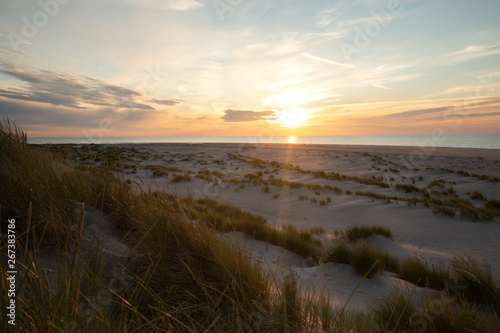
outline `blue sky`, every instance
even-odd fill
[[[448,134],[500,133],[500,2],[492,0],[475,1],[377,0],[340,1],[258,0],[72,0],[13,1],[0,0],[0,113],[21,125],[31,136],[83,136],[93,132],[108,136],[259,135],[263,130],[278,135],[430,134],[437,128]]]

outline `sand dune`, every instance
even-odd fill
[[[458,209],[454,217],[435,214],[433,205],[425,206],[425,198],[470,202],[475,210],[484,205],[484,201],[471,199],[471,192],[478,191],[487,199],[500,199],[500,183],[496,177],[500,175],[500,150],[436,148],[431,152],[412,147],[291,145],[180,144],[145,144],[132,147],[155,156],[146,160],[136,161],[139,167],[136,173],[127,175],[130,180],[144,188],[151,187],[182,196],[206,197],[237,206],[253,214],[265,217],[271,226],[291,225],[301,228],[322,227],[325,231],[325,235],[317,235],[327,246],[335,241],[334,230],[342,230],[351,225],[382,225],[394,231],[394,240],[374,235],[368,240],[371,245],[402,259],[417,256],[431,263],[441,260],[446,263],[456,254],[466,254],[489,261],[493,274],[500,278],[500,233],[500,217],[460,216]],[[300,284],[307,289],[328,293],[334,303],[343,304],[348,300],[362,278],[343,264],[315,265],[308,260],[276,246],[248,238],[238,232],[222,236],[234,243],[277,275],[292,271],[298,276]],[[384,272],[360,284],[349,303],[351,306],[362,307],[398,288],[413,290],[418,294],[427,291],[401,280],[391,273]],[[168,175],[152,176],[154,166],[164,169]],[[191,180],[172,182],[176,175],[189,175]],[[273,184],[265,186],[251,179],[264,179]],[[328,177],[333,173],[340,176]]]

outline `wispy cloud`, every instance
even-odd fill
[[[168,10],[187,11],[199,8],[205,6],[202,2],[195,0],[125,0],[129,3],[135,5],[139,7],[157,9]]]
[[[454,107],[448,106],[446,107],[434,108],[415,110],[406,111],[397,113],[388,114],[380,117],[381,118],[405,118],[423,115],[426,114],[433,114],[446,111],[451,109]]]
[[[147,101],[141,92],[125,87],[114,85],[94,78],[47,70],[41,70],[34,68],[22,68],[15,64],[0,60],[0,73],[21,81],[24,85],[20,87],[5,87],[0,89],[0,96],[11,99],[44,103],[76,109],[90,109],[103,106],[108,107],[154,110],[156,109],[148,103],[173,106],[183,102],[177,99],[158,100],[154,99]]]
[[[438,60],[430,63],[430,67],[444,66],[448,66],[485,57],[500,54],[500,43],[489,45],[470,45],[462,49],[447,53]]]
[[[306,53],[302,53],[302,56],[314,60],[324,63],[332,65],[340,66],[349,69],[354,68],[354,65],[345,63],[338,62],[320,57],[312,55]]]
[[[220,118],[227,122],[249,122],[262,120],[266,120],[270,116],[274,115],[277,112],[273,111],[263,111],[241,110],[233,110],[229,109],[225,111],[225,115]]]
[[[163,100],[153,99],[150,101],[156,104],[171,106],[177,105],[185,101],[178,99],[171,99]]]
[[[115,108],[105,107],[94,110],[56,107],[42,103],[38,103],[0,99],[0,109],[3,115],[15,120],[24,126],[31,124],[41,126],[50,126],[62,128],[74,128],[78,129],[93,128],[99,127],[100,121],[105,118],[120,121],[120,116]],[[148,119],[150,119],[156,115],[145,109],[135,109],[127,115],[126,121],[133,124]],[[122,126],[124,121],[121,121]]]

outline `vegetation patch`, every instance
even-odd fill
[[[396,184],[395,187],[396,189],[400,189],[405,191],[407,193],[415,192],[419,193],[422,191],[418,187],[414,185],[404,184]]]
[[[447,269],[441,264],[431,267],[425,262],[418,258],[409,258],[402,261],[399,268],[398,274],[401,279],[408,281],[418,286],[424,287],[428,287],[433,289],[442,290],[446,288],[451,280],[452,280],[451,275]]]
[[[299,230],[292,226],[285,226],[280,230],[269,226],[264,218],[247,213],[236,207],[208,199],[195,199],[188,198],[181,200],[181,208],[186,206],[185,210],[191,217],[213,228],[224,232],[239,231],[257,240],[268,242],[274,245],[279,246],[307,258],[311,258],[317,261],[321,253],[321,245],[320,241],[314,238],[310,231]]]
[[[357,273],[367,277],[370,279],[380,270],[386,270],[397,273],[399,266],[399,261],[395,258],[392,257],[386,252],[375,249],[365,242],[357,243],[354,247],[350,247],[347,243],[341,242],[332,247],[327,251],[326,260],[328,262],[334,262],[351,264]]]
[[[374,235],[379,235],[383,236],[392,240],[393,238],[393,231],[388,228],[381,226],[365,226],[367,225],[359,226],[351,226],[346,229],[344,233],[346,237],[349,242],[353,242],[357,241],[361,239],[366,239]]]
[[[176,183],[186,181],[191,181],[192,179],[190,175],[188,174],[173,174],[173,178],[169,181],[171,181],[171,183]]]

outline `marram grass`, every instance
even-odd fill
[[[411,325],[412,313],[405,313],[418,307],[402,296],[372,306],[363,313],[342,308],[332,308],[329,298],[304,293],[293,274],[281,280],[264,273],[261,267],[250,260],[238,249],[222,241],[217,233],[236,230],[291,249],[302,255],[322,258],[321,247],[308,232],[289,227],[278,230],[265,228],[265,221],[239,210],[208,201],[186,200],[160,193],[134,191],[123,181],[113,175],[109,168],[74,164],[46,148],[27,145],[26,133],[5,120],[0,126],[0,197],[2,225],[8,217],[17,219],[19,270],[16,301],[17,305],[16,326],[9,325],[2,311],[0,331],[5,332],[235,332],[385,332],[396,331],[419,332],[421,327]],[[106,273],[104,255],[97,249],[83,258],[80,249],[82,233],[72,230],[71,224],[83,225],[83,217],[75,215],[76,207],[83,204],[106,213],[132,252],[130,264],[121,268],[122,283],[111,283]],[[464,331],[498,332],[499,323],[497,316],[461,298],[457,298],[429,324],[423,332]],[[0,308],[5,309],[8,303],[5,261],[0,263]],[[58,259],[56,268],[50,271],[45,268],[42,259],[46,251],[55,251]],[[0,246],[2,253],[7,249],[2,236]]]

